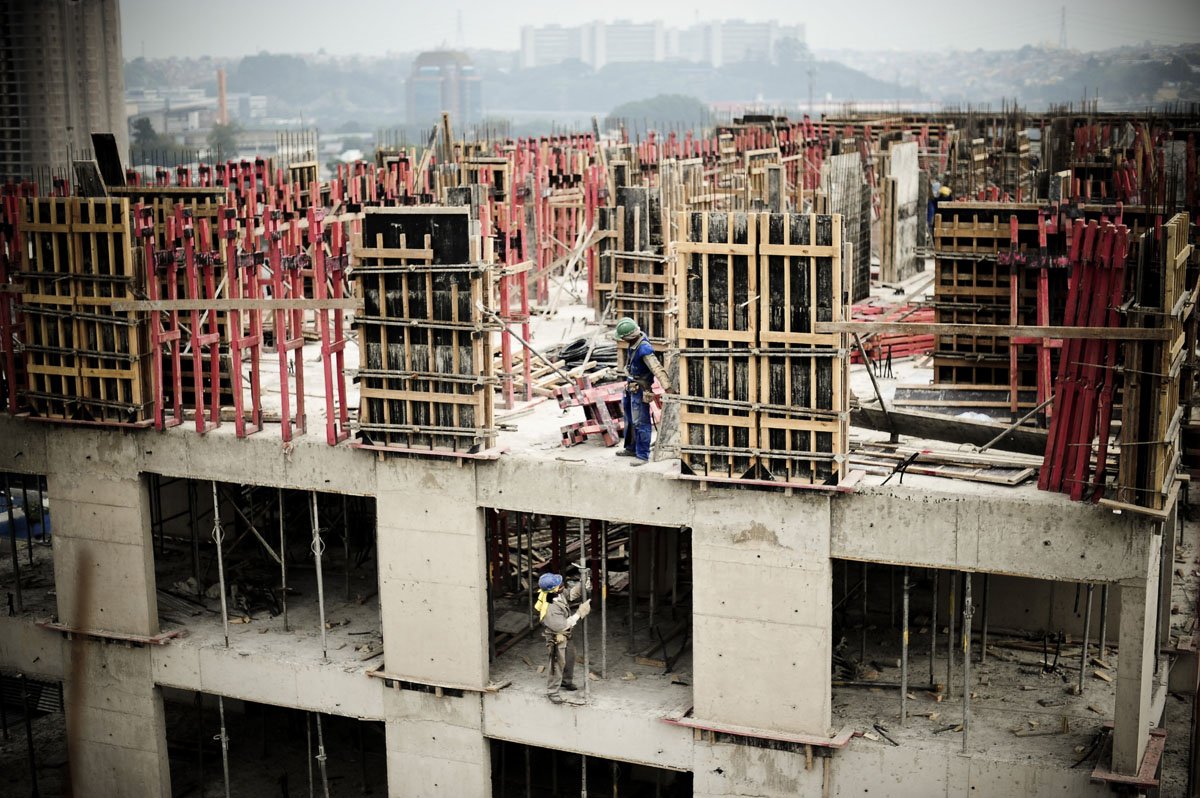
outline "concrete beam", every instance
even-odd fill
[[[999,573],[1065,581],[1112,582],[1139,575],[1138,565],[1148,546],[1155,527],[1149,521],[1074,502],[1060,495],[1021,489],[1002,494],[944,489],[870,488],[834,497],[831,551],[833,557],[901,565]]]

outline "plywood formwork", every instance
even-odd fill
[[[21,229],[29,245],[22,252],[21,270],[26,285],[21,308],[25,316],[24,362],[29,379],[26,400],[37,415],[48,418],[106,423],[146,424],[152,400],[148,371],[149,345],[147,320],[144,313],[114,309],[112,304],[144,296],[146,276],[139,249],[133,246],[129,201],[125,199],[46,198],[22,200],[20,209]]]
[[[845,316],[842,290],[841,219],[837,216],[730,213],[681,214],[678,225],[687,236],[676,244],[679,259],[680,449],[684,469],[702,477],[767,479],[789,484],[833,484],[843,472],[846,441],[846,354],[840,336],[812,332],[815,321],[842,321]]]
[[[1132,290],[1134,298],[1127,315],[1129,327],[1165,327],[1172,333],[1167,341],[1125,342],[1123,357],[1125,381],[1122,397],[1122,417],[1118,476],[1114,501],[1160,510],[1166,507],[1181,458],[1180,434],[1185,412],[1180,403],[1180,378],[1187,355],[1185,351],[1186,331],[1195,308],[1197,286],[1187,273],[1193,245],[1189,244],[1189,215],[1180,212],[1163,225],[1157,236],[1152,230],[1140,236],[1131,247]]]
[[[860,155],[856,152],[829,157],[821,167],[821,189],[827,201],[826,211],[842,216],[844,240],[852,245],[852,262],[847,270],[849,275],[848,287],[851,301],[856,303],[870,295],[872,205],[870,188],[865,182]]]
[[[492,446],[495,438],[491,333],[500,327],[493,322],[492,269],[483,259],[479,237],[474,231],[468,208],[366,209],[363,239],[354,246],[354,274],[357,290],[364,300],[364,313],[356,318],[363,355],[363,367],[359,370],[361,403],[359,421],[359,434],[368,443],[406,449],[432,449],[471,453]]]

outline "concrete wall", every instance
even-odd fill
[[[728,501],[716,499],[706,502],[708,512],[693,519],[694,686],[695,716],[704,720],[782,731],[824,734],[829,730],[831,711],[829,672],[831,657],[831,619],[830,500],[823,496],[794,497],[792,512],[775,514],[759,512],[752,519],[744,513],[738,494],[727,494]]]
[[[459,698],[440,698],[431,694],[399,689],[385,689],[384,700],[386,723],[388,794],[394,798],[423,798],[491,795],[490,745],[482,732],[481,695],[471,692]]]

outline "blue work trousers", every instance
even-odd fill
[[[626,449],[635,453],[637,457],[643,460],[649,460],[652,431],[651,409],[649,403],[644,400],[643,390],[636,386],[627,386],[623,399],[622,408],[625,421],[624,444]]]

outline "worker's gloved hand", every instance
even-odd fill
[[[576,613],[580,619],[586,618],[590,614],[591,608],[591,600],[589,599],[582,602]]]

